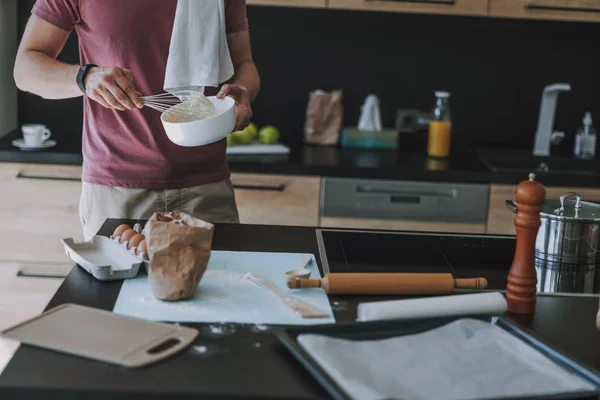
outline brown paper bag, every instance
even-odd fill
[[[211,223],[206,222],[181,212],[174,212],[168,213],[156,212],[146,224],[146,236],[149,260],[148,277],[154,296],[160,300],[174,301],[189,298],[193,296],[206,269],[210,257],[214,227]]]
[[[342,93],[341,89],[327,93],[320,91],[311,92],[309,96],[309,101],[307,107],[306,114],[304,140],[306,144],[325,145],[336,145],[339,140],[339,136],[342,125],[343,114]]]

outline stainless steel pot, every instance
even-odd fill
[[[600,266],[594,265],[589,265],[558,263],[537,259],[535,263],[537,275],[537,291],[544,293],[571,293],[590,295],[600,293]]]
[[[578,193],[566,193],[559,198],[547,199],[543,205],[540,213],[541,225],[538,231],[535,247],[535,257],[545,261],[582,265],[600,265],[600,205],[593,203],[582,201],[582,195]],[[507,199],[506,204],[509,209],[516,213],[517,209],[516,202]]]

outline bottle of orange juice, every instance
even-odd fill
[[[429,125],[428,144],[428,148],[427,152],[430,157],[440,158],[444,158],[448,156],[450,151],[451,132],[452,128],[451,115],[449,101],[450,93],[448,92],[439,91],[435,93],[436,98],[437,98],[432,120]]]

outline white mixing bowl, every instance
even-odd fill
[[[164,112],[161,116],[162,123],[168,137],[172,142],[180,146],[187,147],[192,147],[205,145],[216,142],[226,137],[235,128],[236,120],[236,109],[234,100],[230,97],[226,97],[222,100],[212,96],[207,98],[215,105],[215,115],[206,119],[188,122],[179,123],[169,122],[164,119]]]

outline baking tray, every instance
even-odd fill
[[[155,322],[115,314],[109,311],[72,304],[63,304],[17,325],[0,332],[0,336],[19,341],[24,344],[129,368],[137,368],[158,362],[174,355],[189,346],[199,333],[196,329],[178,325]]]
[[[128,279],[136,277],[141,266],[145,265],[145,260],[108,237],[100,236],[94,236],[91,241],[76,242],[71,238],[67,238],[62,240],[65,251],[70,258],[81,267],[97,279],[104,281]]]
[[[277,338],[283,345],[325,389],[335,400],[351,400],[350,396],[329,376],[303,347],[298,344],[297,337],[302,334],[317,334],[340,338],[359,340],[375,340],[419,333],[437,328],[462,318],[476,319],[494,324],[520,339],[552,360],[560,366],[586,380],[597,388],[593,392],[521,397],[523,399],[549,400],[554,399],[597,399],[600,394],[600,377],[599,372],[586,367],[562,354],[556,349],[529,333],[523,331],[513,324],[502,318],[491,316],[480,316],[467,315],[453,317],[418,319],[400,321],[396,320],[387,320],[367,322],[356,322],[300,327],[291,327],[278,329],[276,333]],[[506,400],[504,398],[486,400]]]

